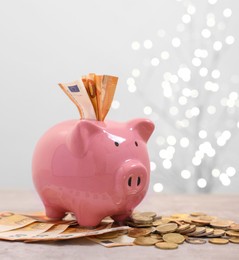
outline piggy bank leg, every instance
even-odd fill
[[[101,222],[102,218],[98,216],[97,216],[94,214],[95,212],[91,214],[86,214],[86,212],[82,213],[84,214],[76,213],[75,214],[76,218],[78,223],[79,223],[80,226],[89,227],[94,227],[98,226]]]
[[[48,205],[45,205],[45,208],[46,216],[52,219],[61,219],[65,216],[65,212],[58,208],[53,207]]]

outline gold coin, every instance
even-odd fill
[[[194,237],[197,238],[202,237],[206,237],[207,235],[206,234],[206,230],[205,232],[198,234],[196,234],[192,236],[190,234],[190,237]]]
[[[239,224],[233,224],[228,228],[231,230],[235,231],[239,231]]]
[[[160,234],[156,233],[152,233],[151,232],[150,237],[160,240],[164,241],[162,239],[162,236]]]
[[[193,212],[189,214],[194,217],[203,216],[204,216],[208,215],[202,212]]]
[[[181,213],[176,213],[171,215],[172,218],[176,218],[177,220],[177,218],[181,219],[186,218],[190,215],[189,214]]]
[[[191,226],[187,229],[183,231],[180,231],[180,234],[185,235],[183,234],[188,234],[195,231],[196,229],[196,225],[189,225]]]
[[[213,234],[214,230],[213,228],[207,228],[206,227],[205,232],[198,234],[194,235],[194,237],[207,237]]]
[[[190,224],[186,223],[188,224],[183,224],[178,227],[176,231],[176,232],[180,232],[179,233],[182,231],[183,231],[187,230],[190,226]]]
[[[229,236],[235,237],[239,237],[239,232],[237,231],[230,230],[226,231],[226,234]]]
[[[211,221],[215,219],[217,217],[206,215],[205,216],[201,216],[197,217],[201,220],[204,220]]]
[[[185,237],[177,233],[168,233],[164,235],[163,236],[163,240],[166,242],[170,242],[178,244],[182,244],[184,242],[185,238]]]
[[[145,223],[141,224],[135,223],[132,221],[128,221],[130,220],[126,221],[126,224],[131,227],[135,227],[138,228],[136,227],[140,228],[151,227],[152,225],[152,223]]]
[[[230,241],[228,239],[218,238],[213,238],[209,239],[209,242],[215,244],[226,244]]]
[[[143,212],[139,214],[142,216],[149,217],[154,219],[157,215],[155,212]]]
[[[192,236],[202,234],[206,232],[206,228],[204,227],[196,227],[196,230],[190,233],[187,233],[188,236]]]
[[[152,217],[144,216],[140,214],[134,214],[133,216],[132,214],[132,219],[134,223],[139,224],[145,224],[145,223],[147,224],[152,223],[153,219]]]
[[[175,223],[169,223],[167,224],[163,224],[156,227],[156,230],[160,233],[164,233],[162,234],[167,233],[174,232],[178,227],[179,226]]]
[[[195,238],[186,238],[186,242],[190,243],[191,244],[205,244],[206,242],[206,240],[205,239]]]
[[[198,227],[205,227],[205,224],[198,223],[196,222],[192,222],[192,224],[196,225]]]
[[[176,223],[179,227],[182,223],[180,220],[176,219],[171,219],[170,223]]]
[[[225,234],[225,230],[221,229],[214,229],[213,233],[207,236],[207,237],[214,238],[223,236]]]
[[[134,240],[134,244],[138,245],[147,246],[153,245],[157,243],[158,241],[159,240],[151,237],[138,237]]]
[[[157,248],[164,249],[176,249],[178,248],[178,244],[169,242],[158,242],[160,243],[156,243],[155,245]]]
[[[239,244],[239,237],[233,237],[229,238],[229,241],[233,243]]]
[[[192,224],[192,220],[190,216],[189,217],[181,219],[181,221],[182,221],[187,224]]]
[[[205,232],[201,234],[196,235],[196,237],[200,237],[205,236],[206,237],[213,234],[214,230],[213,228],[206,228]]]
[[[152,225],[154,226],[158,226],[164,224],[168,224],[170,221],[170,219],[166,218],[168,219],[157,219],[153,221]]]
[[[229,220],[215,219],[216,220],[212,220],[210,223],[211,226],[219,228],[226,228],[230,227],[233,223],[233,221]]]
[[[132,228],[134,229],[130,229],[128,232],[128,236],[131,237],[136,238],[141,236],[145,236],[150,234],[152,230],[151,228]]]
[[[198,217],[199,218],[192,219],[192,222],[198,224],[196,223],[200,224],[205,225],[211,224],[210,223],[212,220],[207,219],[209,220],[205,219],[201,219]]]
[[[212,228],[206,228],[206,235],[210,235],[214,233],[214,229]]]

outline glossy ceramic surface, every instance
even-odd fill
[[[96,226],[105,216],[110,216],[117,221],[122,221],[131,214],[132,210],[142,201],[147,191],[149,183],[150,166],[146,144],[154,129],[154,125],[151,121],[143,119],[137,119],[124,123],[109,121],[102,122],[91,120],[72,120],[63,122],[51,128],[45,133],[36,146],[33,156],[32,168],[34,184],[44,204],[47,216],[51,218],[61,218],[69,211],[74,213],[79,224],[83,226]]]

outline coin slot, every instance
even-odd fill
[[[128,186],[130,186],[131,188],[132,182],[132,178],[131,176],[128,180]]]
[[[141,182],[141,178],[139,176],[137,179],[137,186],[139,186]]]

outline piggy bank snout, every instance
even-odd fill
[[[121,168],[121,178],[123,174],[123,178],[122,177],[121,181],[123,180],[123,185],[125,190],[128,195],[135,194],[141,191],[146,185],[148,181],[148,176],[146,168],[141,163],[137,162],[129,162]]]

